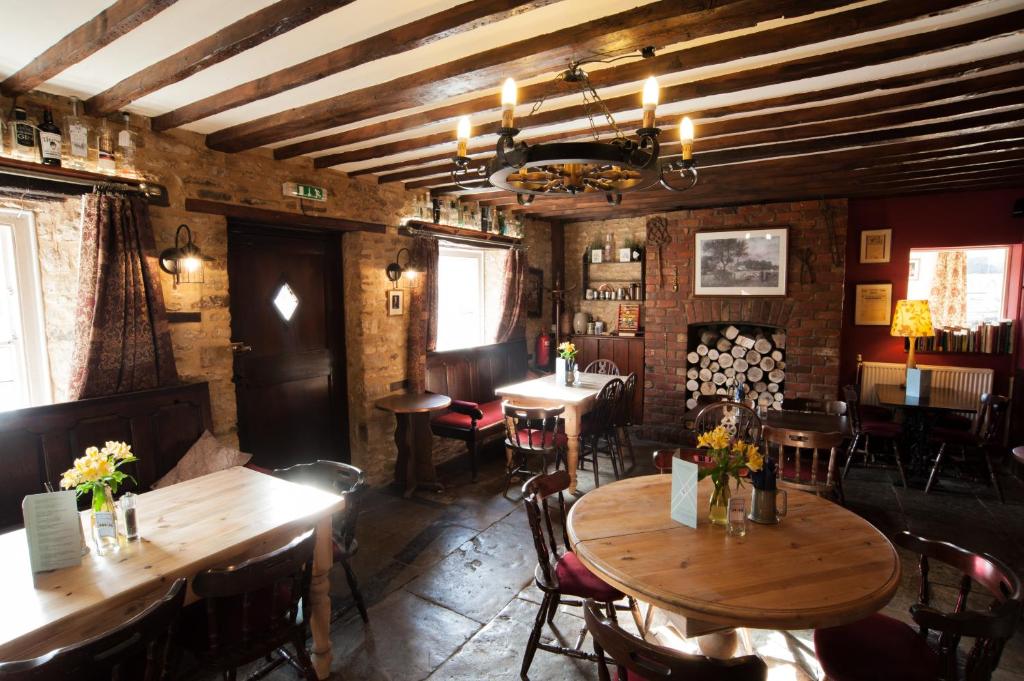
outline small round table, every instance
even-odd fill
[[[443,488],[437,480],[435,468],[432,459],[432,434],[430,426],[430,413],[448,408],[451,403],[451,397],[430,393],[392,395],[376,401],[377,408],[395,413],[397,424],[394,438],[398,449],[395,472],[395,483],[404,490],[404,496],[409,497],[421,486],[438,492]]]
[[[568,538],[577,557],[598,577],[627,594],[685,618],[686,637],[724,630],[734,639],[731,629],[741,627],[787,630],[834,626],[855,621],[877,612],[889,602],[899,586],[901,570],[898,554],[886,537],[866,521],[842,507],[808,493],[789,490],[788,515],[777,525],[748,524],[745,537],[732,536],[706,519],[712,484],[709,477],[699,483],[697,498],[698,527],[694,529],[673,521],[670,516],[671,475],[655,475],[620,480],[589,492],[574,504],[567,519]],[[711,648],[723,649],[721,641],[700,639],[705,654],[722,657]],[[750,496],[749,485],[734,493]]]

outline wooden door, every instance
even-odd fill
[[[253,463],[271,468],[320,459],[348,461],[347,395],[345,375],[341,280],[340,235],[278,230],[234,222],[229,226],[228,257],[231,322],[240,447],[254,455]]]

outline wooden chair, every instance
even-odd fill
[[[963,431],[959,429],[933,428],[930,434],[930,441],[941,444],[925,487],[925,493],[930,492],[951,445],[960,448],[962,455],[962,460],[966,463],[971,453],[975,453],[983,458],[987,466],[989,478],[1001,503],[1006,503],[998,478],[994,460],[1010,403],[1008,397],[986,393],[981,396],[982,408],[970,431]]]
[[[281,548],[235,565],[202,571],[193,579],[192,587],[196,595],[205,600],[205,607],[189,607],[182,629],[184,645],[194,653],[204,670],[222,673],[227,681],[235,681],[237,667],[269,655],[289,644],[295,649],[294,657],[282,649],[282,656],[302,673],[307,681],[318,681],[305,645],[309,605],[309,595],[315,539],[314,530],[308,530]]]
[[[581,659],[597,661],[599,657],[582,649],[585,630],[581,633],[574,648],[540,642],[545,621],[552,623],[560,605],[583,606],[583,599],[592,599],[603,604],[611,618],[615,617],[616,607],[615,602],[624,598],[624,594],[601,580],[590,572],[569,549],[564,492],[569,487],[570,479],[567,471],[562,470],[536,476],[524,483],[522,490],[524,503],[532,533],[538,561],[535,571],[535,583],[544,595],[528,640],[521,668],[521,678],[526,680],[537,649]],[[635,602],[630,599],[629,604],[621,609],[631,609],[638,618]],[[553,501],[557,514],[553,521],[550,506]]]
[[[364,472],[353,465],[327,460],[319,460],[313,463],[301,464],[273,471],[272,475],[295,483],[307,485],[343,496],[346,502],[345,510],[333,518],[332,550],[334,562],[342,565],[355,604],[364,622],[368,622],[367,608],[351,563],[360,548],[356,536],[357,523],[367,485]]]
[[[732,436],[751,443],[760,444],[763,430],[762,423],[756,412],[745,404],[729,401],[717,401],[703,407],[697,415],[694,421],[694,432],[700,434],[713,429],[719,425],[723,425]]]
[[[598,359],[589,363],[583,371],[583,373],[589,373],[609,375],[613,375],[617,376],[621,375],[618,367],[613,361],[606,359]]]
[[[611,461],[615,478],[620,479],[621,475],[618,454],[614,445],[613,418],[625,387],[622,379],[612,379],[604,386],[595,399],[594,405],[590,412],[583,417],[580,435],[580,449],[578,462],[581,469],[588,460],[592,464],[595,488],[600,486],[598,464],[599,455],[602,451],[602,440],[607,444],[607,452]]]
[[[763,660],[753,655],[723,660],[688,654],[652,644],[627,632],[601,612],[593,600],[588,599],[584,608],[585,623],[594,640],[594,648],[599,660],[598,667],[600,681],[611,681],[605,654],[609,655],[619,668],[617,677],[621,681],[698,681],[764,681],[767,677],[767,666]]]
[[[610,434],[613,439],[609,444],[615,447],[620,464],[624,466],[623,450],[628,451],[631,462],[631,466],[635,467],[636,461],[629,430],[632,425],[633,405],[637,382],[637,377],[635,373],[631,373],[624,379],[624,385],[612,417],[612,426]]]
[[[767,453],[773,453],[778,463],[778,480],[788,487],[813,492],[820,496],[834,493],[840,502],[844,504],[844,499],[840,477],[836,474],[837,454],[845,439],[841,432],[823,433],[765,426],[764,431]],[[811,450],[809,477],[803,474],[802,469],[805,450]],[[821,459],[820,451],[829,451],[827,462]],[[792,464],[786,454],[786,448],[793,450]]]
[[[1020,578],[1006,565],[990,555],[974,553],[950,543],[925,539],[904,531],[892,538],[896,543],[920,555],[920,575],[919,603],[911,606],[910,613],[919,630],[915,632],[910,626],[879,613],[855,623],[815,631],[814,640],[818,659],[828,678],[834,681],[850,681],[868,678],[889,678],[910,681],[940,679],[951,681],[961,678],[971,681],[987,681],[997,667],[1005,643],[1013,634],[1022,610],[1022,588]],[[940,610],[931,604],[932,589],[928,579],[931,559],[958,569],[962,574],[958,595],[952,611]],[[980,584],[994,599],[986,610],[967,610],[968,595],[974,583]],[[962,637],[974,638],[974,644],[966,657],[963,677],[958,674],[957,650]],[[938,633],[937,649],[930,647],[927,636],[931,630]]]
[[[889,443],[895,462],[895,466],[903,487],[907,487],[906,476],[898,443],[903,434],[901,425],[890,420],[865,417],[864,406],[860,404],[858,388],[854,385],[846,385],[843,389],[848,416],[853,433],[853,438],[848,448],[846,460],[841,474],[844,479],[856,454],[862,455],[864,465],[870,466],[875,465],[875,456],[869,448],[871,438],[880,439]],[[858,449],[858,445],[862,445],[863,449]],[[877,412],[871,412],[873,416]]]
[[[133,617],[111,630],[76,644],[55,650],[32,659],[0,663],[0,681],[107,681],[116,680],[163,681],[170,678],[176,657],[173,644],[174,634],[186,592],[186,579],[177,579],[164,596]],[[7,613],[11,617],[17,617],[19,613]]]
[[[565,412],[564,405],[551,408],[530,408],[517,406],[506,402],[503,406],[506,435],[505,443],[508,454],[505,489],[503,495],[507,496],[513,477],[520,476],[523,481],[539,473],[529,468],[531,458],[540,457],[541,473],[548,473],[548,460],[552,459],[557,470],[567,448],[568,440],[564,430],[564,422],[559,417]]]

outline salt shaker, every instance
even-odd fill
[[[120,499],[121,507],[123,512],[126,537],[127,541],[137,541],[139,538],[136,501],[137,495],[129,492],[124,494]]]

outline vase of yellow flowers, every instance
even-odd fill
[[[558,357],[556,360],[556,382],[567,386],[573,385],[576,380],[576,358],[578,351],[575,345],[571,342],[566,341],[557,346]]]
[[[117,550],[120,544],[120,535],[113,495],[125,479],[134,480],[120,468],[137,460],[127,443],[116,441],[107,441],[102,448],[88,447],[84,456],[75,460],[72,468],[64,472],[60,486],[65,489],[75,488],[78,497],[91,493],[91,535],[98,554],[105,555]]]
[[[728,521],[728,504],[731,493],[729,487],[730,477],[735,478],[737,490],[743,482],[740,475],[743,470],[760,471],[763,465],[763,458],[756,445],[734,438],[724,426],[720,425],[698,436],[698,448],[707,448],[710,465],[700,467],[697,478],[702,479],[711,476],[714,488],[709,503],[709,520],[715,525],[726,525]]]

